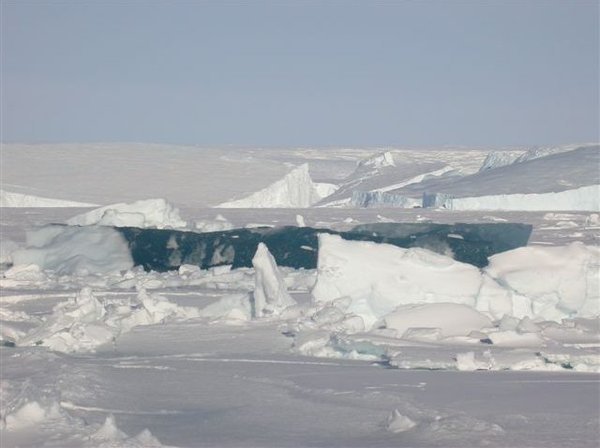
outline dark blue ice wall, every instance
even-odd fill
[[[482,267],[487,265],[490,255],[526,245],[532,230],[530,225],[510,223],[461,224],[402,223],[379,223],[361,225],[345,232],[307,227],[291,227],[239,229],[225,231],[202,233],[158,229],[118,228],[128,243],[135,264],[142,266],[147,270],[164,271],[177,269],[183,264],[197,265],[203,269],[223,265],[231,265],[235,268],[252,266],[252,259],[260,242],[265,243],[279,266],[312,269],[317,267],[318,233],[337,234],[347,240],[371,241],[390,244],[400,247],[421,247],[449,255],[459,261]]]

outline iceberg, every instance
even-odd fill
[[[526,245],[531,231],[531,226],[523,224],[503,223],[458,224],[403,223],[376,223],[357,226],[348,231],[295,226],[246,228],[208,232],[198,232],[167,229],[127,227],[50,225],[42,227],[28,233],[27,247],[14,251],[11,256],[14,265],[37,264],[40,268],[52,270],[60,274],[92,273],[104,273],[124,270],[141,265],[145,270],[162,272],[179,269],[183,265],[197,266],[202,269],[228,265],[234,268],[253,267],[253,259],[261,243],[265,244],[278,266],[309,269],[316,269],[320,234],[338,235],[345,240],[367,241],[405,248],[424,248],[453,258],[458,261],[480,267],[486,266],[491,255]]]

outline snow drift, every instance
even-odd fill
[[[67,224],[79,226],[100,225],[106,226],[147,228],[151,227],[158,228],[185,228],[187,223],[181,219],[178,209],[173,206],[163,199],[149,199],[134,202],[130,204],[120,203],[108,205],[74,217],[67,220]]]
[[[328,184],[315,184],[310,177],[308,164],[304,164],[289,172],[285,177],[275,182],[267,187],[244,198],[223,203],[215,207],[224,208],[304,208],[309,207],[335,191],[335,186]]]
[[[170,302],[164,298],[156,295],[149,295],[144,289],[140,290],[134,300],[122,301],[100,300],[95,296],[90,288],[86,287],[81,290],[73,299],[57,305],[51,314],[41,326],[33,330],[18,341],[18,345],[24,346],[31,345],[43,345],[57,351],[66,352],[78,352],[93,351],[96,347],[113,341],[120,335],[129,331],[136,326],[156,324],[169,319],[186,319],[200,316],[196,308],[182,307]]]

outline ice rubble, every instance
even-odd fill
[[[577,243],[560,247],[525,247],[495,255],[488,268],[481,270],[424,249],[405,249],[366,242],[346,241],[335,235],[321,235],[317,276],[311,308],[295,322],[288,322],[287,331],[295,335],[294,348],[303,355],[371,360],[382,359],[400,368],[477,370],[481,369],[544,370],[570,369],[584,372],[600,370],[600,359],[596,348],[600,333],[596,323],[600,312],[600,249]],[[451,351],[466,345],[477,349],[464,353]]]
[[[52,313],[40,327],[34,329],[16,342],[18,346],[43,345],[57,351],[66,352],[73,352],[92,351],[97,347],[115,340],[118,336],[129,331],[135,326],[156,324],[168,319],[187,319],[199,316],[198,309],[178,306],[159,296],[149,294],[142,288],[135,299],[127,301],[111,300],[106,298],[102,301],[96,297],[90,287],[85,287],[72,299],[66,302],[60,303],[54,308]]]
[[[106,226],[124,227],[153,228],[185,228],[188,224],[181,219],[178,209],[163,199],[148,199],[134,202],[129,204],[123,203],[111,204],[74,217],[67,220],[67,224],[77,226],[101,225]]]
[[[289,172],[286,176],[263,189],[244,198],[223,203],[216,206],[222,208],[304,208],[309,207],[335,191],[335,186],[330,184],[320,185],[313,182],[310,176],[308,164],[303,164]]]
[[[36,265],[45,270],[51,270],[59,274],[107,273],[131,268],[133,263],[127,243],[119,232],[109,227],[93,226],[84,228],[55,225],[56,226],[47,226],[27,232],[27,247],[13,251],[11,257],[15,266],[6,274],[10,274],[11,270],[18,270],[20,265]]]
[[[0,190],[0,207],[21,207],[42,208],[65,207],[93,207],[98,205],[96,204],[86,203],[67,200],[49,198]]]
[[[85,447],[98,447],[143,448],[162,447],[161,442],[147,429],[142,430],[138,435],[130,437],[117,426],[115,416],[108,414],[103,424],[89,424],[82,419],[74,417],[66,411],[72,407],[70,402],[60,402],[53,400],[42,400],[38,399],[24,402],[21,406],[2,416],[3,441],[10,445],[13,439],[23,442],[28,439],[32,446],[42,442],[45,446],[48,441],[36,441],[34,439],[47,437],[51,440],[56,437],[55,431],[59,428],[69,427],[71,433],[69,445]],[[51,443],[50,446],[59,446]]]

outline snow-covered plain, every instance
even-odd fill
[[[491,201],[477,201],[476,196],[551,194],[599,185],[598,146],[572,145],[558,148],[298,149],[210,149],[113,144],[109,145],[5,145],[2,191],[49,199],[103,204],[102,208],[50,208],[51,202],[11,202],[0,208],[1,252],[0,442],[2,446],[443,446],[597,446],[600,435],[600,216],[592,195],[570,208],[550,198],[542,210],[514,200],[489,211]],[[447,255],[321,236],[318,269],[308,271],[277,267],[266,246],[259,247],[251,267],[232,270],[226,265],[206,271],[187,265],[168,273],[145,272],[135,267],[109,225],[209,231],[253,226],[302,225],[347,229],[361,222],[522,222],[534,225],[529,246],[493,256],[484,270],[457,262]],[[444,194],[480,204],[472,208],[411,208],[423,192]],[[401,201],[358,207],[357,194],[381,192],[411,198]],[[85,232],[40,225],[66,223],[92,227]]]

